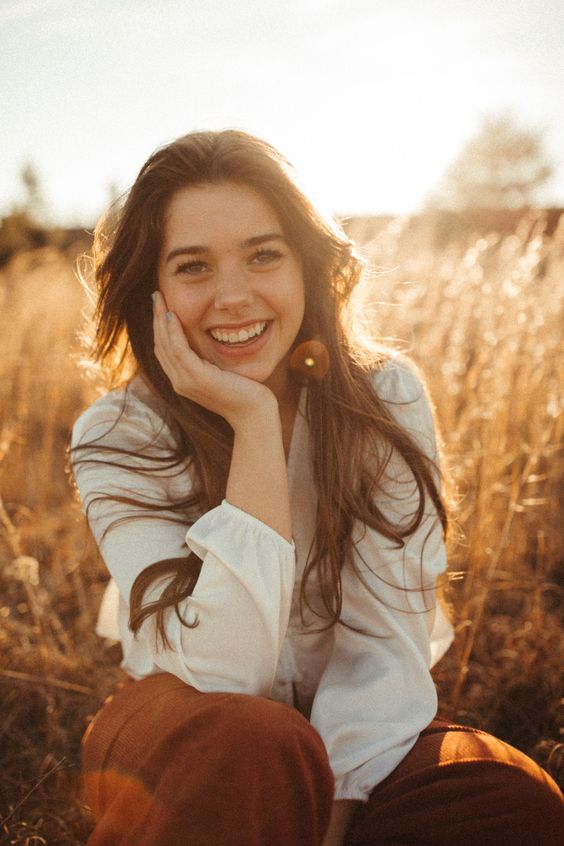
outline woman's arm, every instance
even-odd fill
[[[292,535],[287,470],[282,438],[281,424],[277,406],[265,407],[242,423],[236,423],[232,457],[226,492],[227,501],[267,524],[291,543]]]
[[[322,846],[341,846],[350,824],[351,819],[360,802],[352,800],[338,800],[333,803],[329,826],[322,844]]]
[[[266,524],[226,501],[202,515],[196,507],[189,515],[169,510],[169,503],[184,501],[191,492],[193,484],[191,461],[171,468],[164,459],[175,451],[175,439],[159,415],[144,402],[143,391],[134,386],[102,397],[76,423],[73,432],[73,468],[87,517],[105,563],[118,588],[122,599],[120,625],[125,667],[135,677],[158,671],[169,672],[202,691],[223,690],[269,696],[287,626],[295,575],[295,552],[292,544]],[[193,593],[179,604],[179,617],[188,622],[200,621],[194,629],[184,626],[172,607],[166,614],[165,627],[172,648],[164,648],[157,642],[154,615],[145,621],[135,638],[127,628],[127,609],[132,586],[142,571],[159,560],[186,558],[191,549],[204,561]],[[145,595],[145,603],[159,599],[168,577],[154,582]]]
[[[199,622],[195,628],[184,626],[172,607],[167,613],[165,626],[170,648],[163,647],[156,637],[154,615],[145,621],[134,639],[121,621],[126,664],[138,675],[159,671],[171,672],[199,690],[222,690],[269,695],[288,621],[295,574],[295,554],[291,538],[286,468],[277,400],[267,387],[203,363],[187,346],[179,323],[163,316],[155,336],[174,386],[227,418],[236,434],[225,502],[205,514],[194,513],[189,519],[166,509],[167,503],[184,501],[190,494],[193,482],[190,462],[171,472],[163,471],[163,457],[174,451],[174,443],[161,418],[132,392],[115,392],[96,403],[75,426],[73,437],[75,475],[94,536],[126,606],[135,580],[148,565],[166,559],[183,559],[191,548],[203,561],[201,571],[192,594],[179,604],[179,616],[188,623]],[[159,579],[145,593],[145,603],[158,600],[168,579]],[[167,334],[163,344],[157,334]]]
[[[156,291],[154,309],[155,354],[177,393],[194,401],[225,418],[234,430],[234,444],[226,495],[228,501],[268,525],[290,542],[292,537],[287,471],[278,403],[275,396],[266,386],[234,373],[224,371],[197,356],[189,346],[178,318],[167,310],[161,293]]]

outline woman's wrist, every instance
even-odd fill
[[[263,396],[259,396],[251,402],[246,400],[242,405],[227,411],[224,416],[236,434],[245,437],[259,436],[266,433],[275,438],[281,430],[280,416],[278,402],[274,394],[265,387]]]
[[[287,469],[282,436],[282,427],[276,399],[272,394],[273,402],[254,409],[249,409],[245,416],[240,416],[234,426],[235,437],[226,493],[228,501],[270,526],[287,540],[292,541],[292,534]]]
[[[353,815],[360,803],[358,800],[335,800],[333,803],[331,816],[329,826],[322,844],[322,846],[341,846],[348,830]]]

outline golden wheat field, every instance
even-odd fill
[[[447,594],[456,618],[457,641],[435,671],[444,716],[485,728],[532,755],[563,784],[564,750],[561,676],[564,594],[564,395],[564,221],[548,236],[542,215],[523,217],[513,232],[458,239],[438,248],[429,229],[411,230],[409,220],[394,220],[376,237],[368,221],[352,221],[349,228],[377,269],[363,282],[363,320],[412,355],[426,374],[446,447],[444,464],[455,509],[451,557],[453,580]],[[65,450],[72,422],[99,390],[78,366],[80,350],[78,335],[87,301],[74,273],[74,256],[48,248],[16,255],[0,272],[0,410],[0,844],[83,845],[92,824],[80,797],[79,742],[88,720],[121,677],[117,647],[99,640],[93,631],[98,604],[107,576],[87,532],[65,468]]]

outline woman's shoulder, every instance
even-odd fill
[[[166,422],[166,411],[161,402],[139,377],[134,377],[130,382],[101,396],[88,407],[79,417],[73,425],[71,446],[88,445],[118,446],[122,448],[133,448],[151,443],[174,448],[174,441],[170,428]]]
[[[428,401],[428,394],[423,374],[414,362],[405,355],[391,353],[372,370],[372,383],[380,399],[388,403],[407,404],[416,403],[422,400]]]
[[[390,354],[384,362],[373,370],[372,377],[373,386],[379,398],[383,402],[396,421],[412,434],[424,449],[434,451],[436,426],[434,407],[429,394],[423,374],[414,362],[406,356],[398,354]]]

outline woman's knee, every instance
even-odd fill
[[[321,764],[329,766],[325,747],[319,735],[307,720],[294,708],[265,698],[239,694],[226,694],[223,698],[220,694],[216,701],[209,704],[207,715],[223,738],[225,752],[236,755],[243,755],[250,759],[257,757],[263,761],[273,755],[278,762],[290,761],[293,755],[308,759],[317,758]]]
[[[161,750],[160,761],[164,754],[171,763],[171,770],[182,765],[192,767],[202,775],[200,784],[217,784],[234,795],[251,788],[274,795],[288,789],[299,794],[322,792],[330,795],[333,788],[333,778],[324,744],[317,732],[305,718],[293,708],[262,697],[228,693],[205,693],[197,706],[166,740],[166,751]]]
[[[86,770],[100,770],[112,765],[125,763],[130,757],[133,761],[148,760],[153,756],[173,758],[187,756],[188,760],[223,761],[230,757],[250,761],[256,756],[262,762],[273,754],[279,764],[295,756],[310,761],[316,759],[319,766],[329,766],[323,742],[313,727],[296,709],[263,697],[227,692],[201,693],[166,673],[126,685],[107,701],[87,731],[83,741],[83,763]]]
[[[210,787],[220,786],[224,796],[229,793],[233,800],[252,785],[257,793],[287,789],[309,795],[314,805],[320,796],[324,804],[332,792],[333,778],[323,742],[309,722],[295,709],[262,697],[227,692],[201,693],[170,676],[164,674],[130,684],[115,694],[95,719],[83,742],[83,762],[88,796],[96,814],[114,795],[119,784],[129,791],[146,791],[153,797],[157,794],[178,797],[174,801],[192,803],[209,799]]]
[[[421,736],[411,751],[391,775],[374,790],[367,805],[358,816],[357,823],[347,844],[353,846],[376,840],[383,843],[402,842],[448,844],[456,843],[460,846],[497,846],[501,843],[523,846],[537,843],[549,846],[560,844],[564,821],[564,807],[561,794],[556,784],[544,770],[524,754],[487,733],[436,720]]]
[[[113,802],[120,819],[133,816],[123,808],[147,806],[147,820],[154,805],[167,809],[161,818],[185,819],[189,815],[196,829],[202,818],[197,809],[205,810],[204,816],[223,820],[224,827],[239,816],[247,819],[259,810],[263,824],[275,827],[295,825],[300,838],[304,823],[321,827],[330,809],[333,789],[333,778],[323,742],[313,727],[294,709],[265,698],[233,693],[201,693],[168,676],[134,683],[116,694],[101,711],[84,742],[84,764],[87,793],[96,817],[114,820],[116,814],[107,812]],[[287,808],[295,809],[296,819],[292,823]]]
[[[319,843],[329,818],[333,796],[333,776],[323,742],[309,722],[293,708],[264,698],[239,694],[204,694],[207,698],[199,718],[191,721],[178,745],[181,750],[183,744],[195,773],[182,795],[177,793],[178,811],[183,806],[192,815],[194,807],[205,809],[204,817],[216,820],[218,834],[209,841],[201,835],[201,842],[240,843],[231,835],[236,821],[247,832],[245,844]]]

